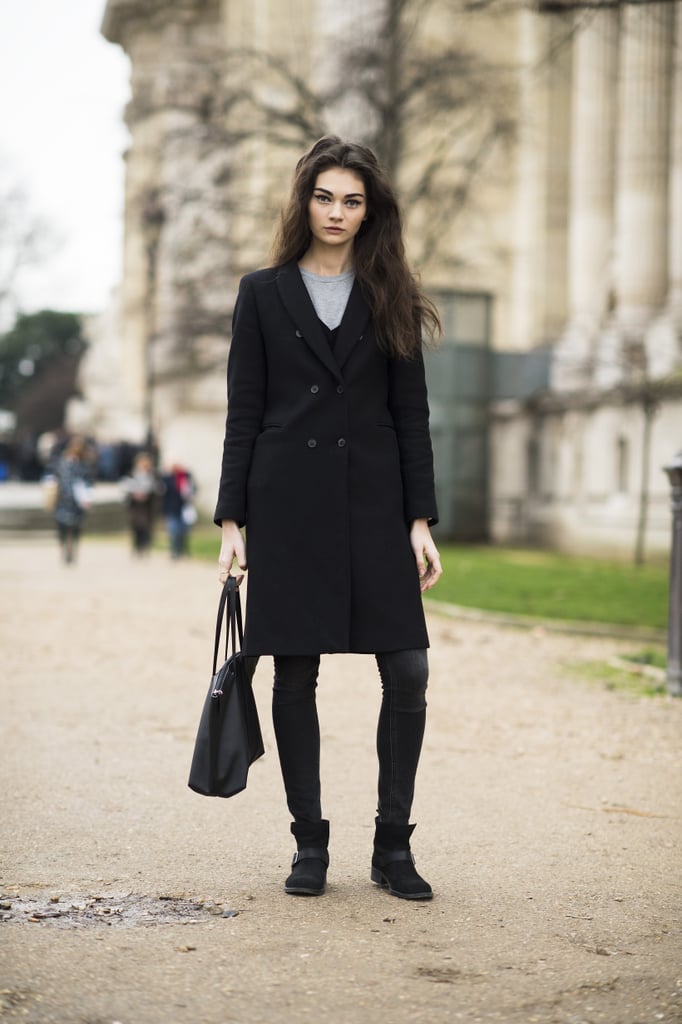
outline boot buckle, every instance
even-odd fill
[[[293,856],[292,863],[292,867],[304,859],[318,859],[328,866],[329,862],[329,857],[327,849],[322,847],[305,847],[296,850]]]

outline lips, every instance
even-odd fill
[[[328,233],[334,234],[338,234],[342,233],[343,229],[339,227],[324,227],[326,228],[324,230]]]

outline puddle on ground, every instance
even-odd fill
[[[28,924],[60,927],[109,926],[154,926],[164,924],[192,924],[205,922],[210,918],[232,918],[240,913],[221,904],[171,895],[152,896],[129,893],[98,895],[72,894],[34,896],[0,895],[0,923]]]

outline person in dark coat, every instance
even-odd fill
[[[63,452],[56,461],[54,471],[50,478],[55,484],[55,498],[54,515],[63,562],[68,565],[75,563],[85,515],[91,506],[91,471],[86,460],[87,450],[84,440],[76,435],[67,443]]]
[[[196,490],[192,474],[180,464],[173,463],[167,472],[161,476],[162,501],[161,512],[165,521],[169,543],[171,558],[175,560],[189,554],[189,530],[196,520],[196,513],[192,501]]]
[[[425,723],[428,639],[421,597],[441,576],[439,556],[429,528],[437,519],[428,405],[422,354],[422,333],[440,333],[439,315],[418,286],[405,261],[400,213],[391,186],[370,149],[329,136],[316,143],[297,165],[292,192],[275,240],[273,267],[246,275],[239,286],[228,365],[228,411],[215,522],[223,528],[218,577],[224,582],[235,563],[249,572],[244,654],[274,656],[273,719],[283,780],[297,848],[285,892],[317,896],[325,891],[330,823],[322,817],[319,771],[320,740],[315,695],[321,654],[340,652],[373,653],[377,660],[383,691],[377,736],[379,767],[378,800],[371,879],[403,899],[431,899],[432,889],[416,870],[410,848],[410,814]]]
[[[133,553],[138,556],[145,556],[149,551],[152,543],[154,523],[159,495],[163,488],[155,470],[153,460],[149,452],[143,451],[137,454],[134,460],[131,474],[123,479],[121,484],[127,508]]]

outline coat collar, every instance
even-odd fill
[[[340,325],[334,352],[330,347],[321,326],[296,261],[291,261],[280,268],[277,277],[277,286],[284,305],[304,340],[317,356],[338,380],[342,380],[341,369],[356,344],[359,340],[370,316],[370,310],[362,294],[359,284],[355,281]]]

